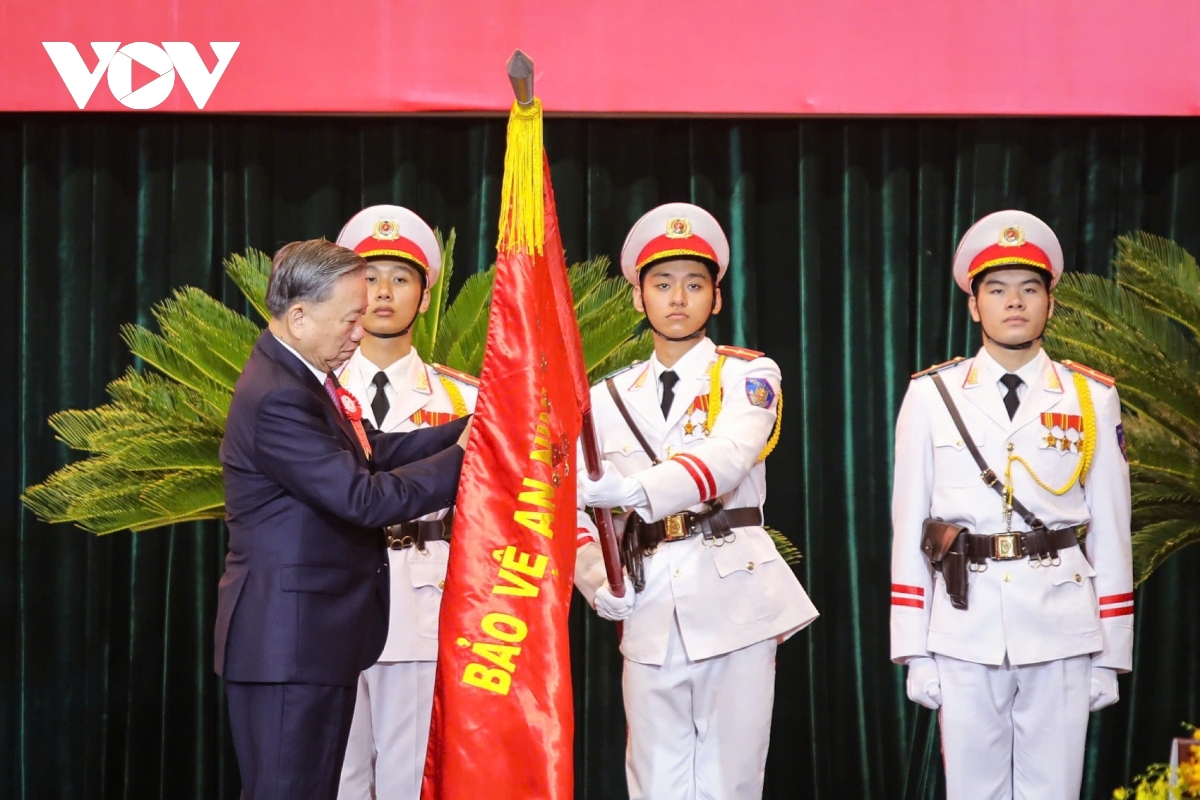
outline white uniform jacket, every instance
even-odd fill
[[[602,457],[612,462],[623,475],[638,477],[649,499],[650,522],[684,510],[703,511],[702,503],[720,498],[726,509],[762,508],[766,494],[765,465],[758,460],[772,433],[779,407],[780,373],[774,361],[743,350],[748,358],[728,357],[721,371],[722,408],[709,435],[704,430],[710,386],[710,369],[719,356],[712,341],[704,339],[671,368],[680,375],[670,416],[664,423],[655,375],[661,368],[654,357],[611,377],[638,427],[662,463],[655,467],[623,419],[603,382],[592,388],[592,406]],[[788,637],[815,619],[818,613],[763,527],[735,528],[736,537],[720,546],[705,546],[702,536],[660,545],[644,562],[645,587],[624,627],[621,649],[626,658],[643,664],[662,665],[672,618],[676,614],[688,658],[697,660],[723,654],[775,637]],[[580,510],[577,584],[590,602],[604,577],[592,519]],[[615,517],[619,531],[625,517]]]
[[[439,612],[449,553],[449,543],[442,541],[427,543],[424,552],[415,547],[400,550],[388,549],[391,576],[389,631],[379,662],[436,661]],[[468,413],[473,411],[477,395],[476,386],[424,364],[415,351],[388,368],[390,407],[384,420],[374,420],[371,404],[374,389],[370,383],[379,369],[368,361],[359,349],[339,372],[339,382],[360,401],[364,416],[384,432],[405,432],[451,421],[459,416],[444,381],[451,381],[460,395]],[[442,510],[421,519],[439,519],[446,515]]]
[[[953,608],[940,573],[932,573],[920,549],[923,521],[929,517],[959,524],[978,534],[1005,533],[1002,498],[984,482],[929,374],[913,379],[902,405],[896,427],[893,508],[891,658],[898,663],[933,653],[976,663],[1025,665],[1092,653],[1094,666],[1131,670],[1133,623],[1129,474],[1117,391],[1104,383],[1085,377],[1095,415],[1095,450],[1089,473],[1059,497],[1038,484],[1020,463],[1011,464],[1014,495],[1051,530],[1087,523],[1086,551],[1075,547],[1060,551],[1061,564],[1034,568],[1028,559],[988,560],[986,571],[969,573],[968,610]],[[1058,491],[1069,482],[1080,462],[1084,413],[1072,371],[1042,353],[1018,372],[1027,384],[1018,390],[1021,401],[1011,422],[1003,402],[1004,388],[998,381],[1005,372],[982,348],[976,357],[938,371],[987,464],[1003,482],[1010,454],[1024,458],[1046,485]],[[1012,531],[1030,530],[1014,511]]]

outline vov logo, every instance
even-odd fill
[[[121,42],[92,42],[91,46],[98,60],[95,70],[89,71],[76,47],[71,42],[42,42],[79,110],[85,107],[106,71],[110,90],[117,101],[131,109],[143,110],[155,108],[165,100],[173,90],[177,73],[198,108],[203,109],[230,62],[240,42],[209,42],[217,59],[217,65],[210,73],[193,44],[186,42],[162,42],[162,47],[148,42],[134,42],[121,46]],[[137,89],[133,89],[133,62],[159,75]]]

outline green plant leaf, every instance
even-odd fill
[[[259,325],[197,289],[184,286],[152,310],[158,330],[129,324],[122,329],[123,339],[145,367],[130,370],[107,386],[110,402],[92,409],[60,411],[49,418],[49,425],[68,446],[87,455],[26,490],[21,499],[41,520],[70,523],[100,535],[126,529],[140,531],[188,521],[224,517],[223,481],[219,450],[234,385],[262,330]],[[480,373],[496,268],[470,276],[452,300],[449,295],[455,237],[453,229],[443,248],[443,275],[431,292],[430,308],[414,328],[414,344],[422,358],[473,374]],[[609,260],[601,258],[572,267],[569,273],[590,376],[614,364],[647,357],[653,346],[648,333],[638,333],[642,316],[632,309],[629,288],[621,278],[608,278]],[[252,250],[225,259],[226,272],[264,322],[269,316],[264,300],[272,262],[262,253]]]
[[[265,301],[272,260],[264,253],[250,248],[245,254],[233,254],[223,262],[225,272],[240,290],[252,307],[265,323],[271,318]]]
[[[428,363],[434,359],[441,321],[446,311],[449,299],[449,287],[453,273],[453,251],[456,239],[456,231],[452,228],[449,237],[444,243],[439,229],[434,230],[442,254],[441,271],[438,282],[430,288],[430,303],[428,309],[414,323],[412,337],[413,345],[422,359]]]
[[[1142,232],[1118,238],[1113,280],[1091,275],[1067,275],[1055,289],[1056,312],[1047,329],[1046,346],[1054,357],[1073,359],[1115,376],[1121,397],[1130,464],[1135,582],[1140,585],[1169,556],[1200,538],[1200,266],[1190,254],[1174,243]]]

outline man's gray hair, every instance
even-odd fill
[[[273,318],[280,318],[295,303],[305,301],[318,303],[327,300],[332,293],[334,284],[343,277],[366,269],[366,261],[353,251],[323,239],[315,239],[289,243],[278,250],[273,259],[266,295],[266,304]]]

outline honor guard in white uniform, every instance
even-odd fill
[[[631,229],[620,256],[623,273],[633,286],[634,306],[645,313],[654,335],[655,353],[648,361],[618,372],[592,389],[592,407],[606,474],[597,483],[580,476],[581,506],[627,509],[614,519],[624,530],[622,558],[629,575],[624,597],[614,597],[605,579],[594,523],[581,509],[576,585],[604,618],[624,621],[621,649],[624,656],[623,691],[628,726],[627,781],[632,800],[726,800],[761,797],[774,697],[776,645],[813,621],[818,613],[763,527],[766,458],[778,439],[782,400],[779,367],[761,353],[734,347],[718,347],[704,335],[706,322],[722,306],[718,285],[728,266],[729,245],[718,223],[708,212],[691,204],[673,203],[651,210]]]
[[[954,257],[954,275],[983,331],[983,347],[969,361],[960,358],[914,375],[897,420],[894,462],[891,659],[908,665],[907,695],[924,706],[938,708],[949,800],[1060,800],[1079,797],[1088,713],[1118,701],[1116,673],[1131,670],[1133,623],[1129,474],[1117,392],[1111,378],[1074,362],[1052,362],[1039,344],[1053,307],[1052,291],[1063,269],[1062,249],[1052,229],[1031,214],[1009,210],[985,216],[966,233]]]
[[[440,606],[449,553],[449,521],[444,510],[417,520],[394,525],[388,531],[390,573],[390,620],[387,641],[378,663],[361,674],[339,792],[340,800],[419,800],[432,707]],[[478,382],[472,377],[441,366],[425,364],[412,346],[411,328],[430,303],[429,289],[438,281],[442,255],[432,229],[412,211],[396,206],[372,206],[355,215],[343,229],[336,243],[356,251],[367,260],[368,306],[363,322],[366,334],[359,348],[338,374],[341,384],[361,402],[367,420],[380,430],[404,432],[451,421],[474,411]]]

